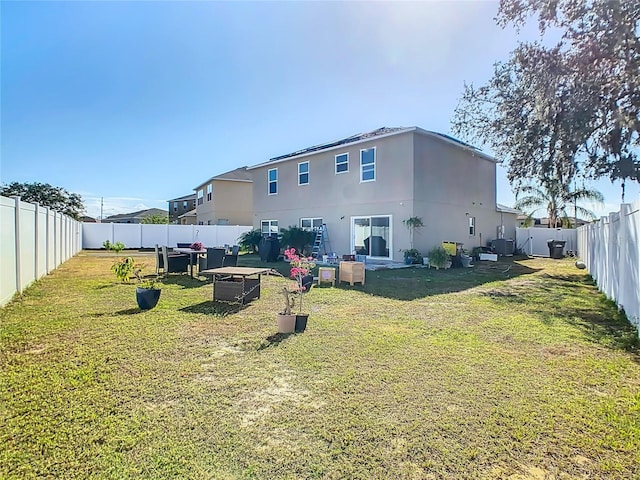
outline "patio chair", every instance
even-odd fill
[[[239,250],[240,246],[238,245],[233,245],[231,251],[232,255],[236,255],[236,257],[239,253]]]
[[[190,248],[191,244],[192,243],[177,242],[177,248]]]
[[[167,246],[162,245],[162,252],[164,267],[164,274],[171,273],[185,273],[189,266],[189,254],[169,253]]]
[[[225,248],[206,248],[207,254],[205,258],[199,258],[199,270],[201,271],[207,269],[219,268],[223,266],[223,259],[225,255]]]
[[[237,266],[238,255],[225,255],[223,259],[223,262],[222,266],[225,267],[230,267]]]
[[[164,262],[163,258],[162,251],[158,244],[156,244],[155,247],[156,269],[156,275],[157,277],[160,273],[160,269],[161,271],[162,269],[164,274]]]

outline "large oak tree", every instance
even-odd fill
[[[43,206],[47,206],[54,210],[65,214],[77,220],[79,220],[84,211],[84,207],[81,196],[74,193],[70,193],[66,190],[60,187],[55,187],[45,183],[25,183],[13,182],[0,188],[0,195],[7,196],[18,196],[25,202],[37,203]]]
[[[541,36],[551,34],[559,38],[551,47],[538,43],[521,45],[513,51],[508,61],[496,64],[494,74],[487,85],[477,88],[467,85],[453,120],[454,131],[464,137],[477,140],[489,146],[508,163],[510,181],[517,183],[534,178],[541,182],[557,178],[567,187],[576,172],[594,178],[608,176],[612,181],[618,180],[625,181],[640,181],[640,42],[638,34],[640,26],[640,0],[613,1],[593,0],[501,0],[497,20],[500,26],[512,24],[519,28],[533,17],[537,19]]]

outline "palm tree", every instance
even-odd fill
[[[516,188],[516,201],[515,208],[528,213],[528,222],[536,212],[545,207],[549,222],[549,228],[556,228],[570,225],[567,209],[572,208],[576,217],[580,215],[589,219],[595,219],[596,215],[593,211],[577,205],[578,201],[588,200],[602,205],[605,199],[599,191],[583,187],[573,190],[556,179],[543,181],[542,186],[524,185]]]

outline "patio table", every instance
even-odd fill
[[[222,268],[207,269],[200,272],[203,275],[213,275],[213,300],[236,303],[243,305],[252,299],[260,297],[260,289],[261,275],[272,270],[268,268],[236,267],[220,267]]]

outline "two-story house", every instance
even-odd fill
[[[350,253],[363,254],[373,259],[402,261],[402,250],[410,248],[409,230],[402,221],[419,216],[425,224],[415,234],[413,247],[425,252],[444,241],[460,242],[467,250],[501,236],[515,239],[515,215],[496,209],[496,160],[478,149],[448,136],[414,127],[404,128],[385,128],[297,151],[248,168],[253,174],[253,196],[254,226],[264,233],[277,233],[280,228],[295,225],[310,229],[326,223],[331,249],[340,255]],[[505,214],[510,218],[506,226],[503,219]]]
[[[168,199],[169,223],[172,224],[177,224],[181,223],[179,217],[195,209],[195,193],[191,194],[169,200]]]
[[[220,174],[209,179],[196,187],[196,213],[197,223],[201,225],[253,225],[253,196],[252,177],[245,166]]]

